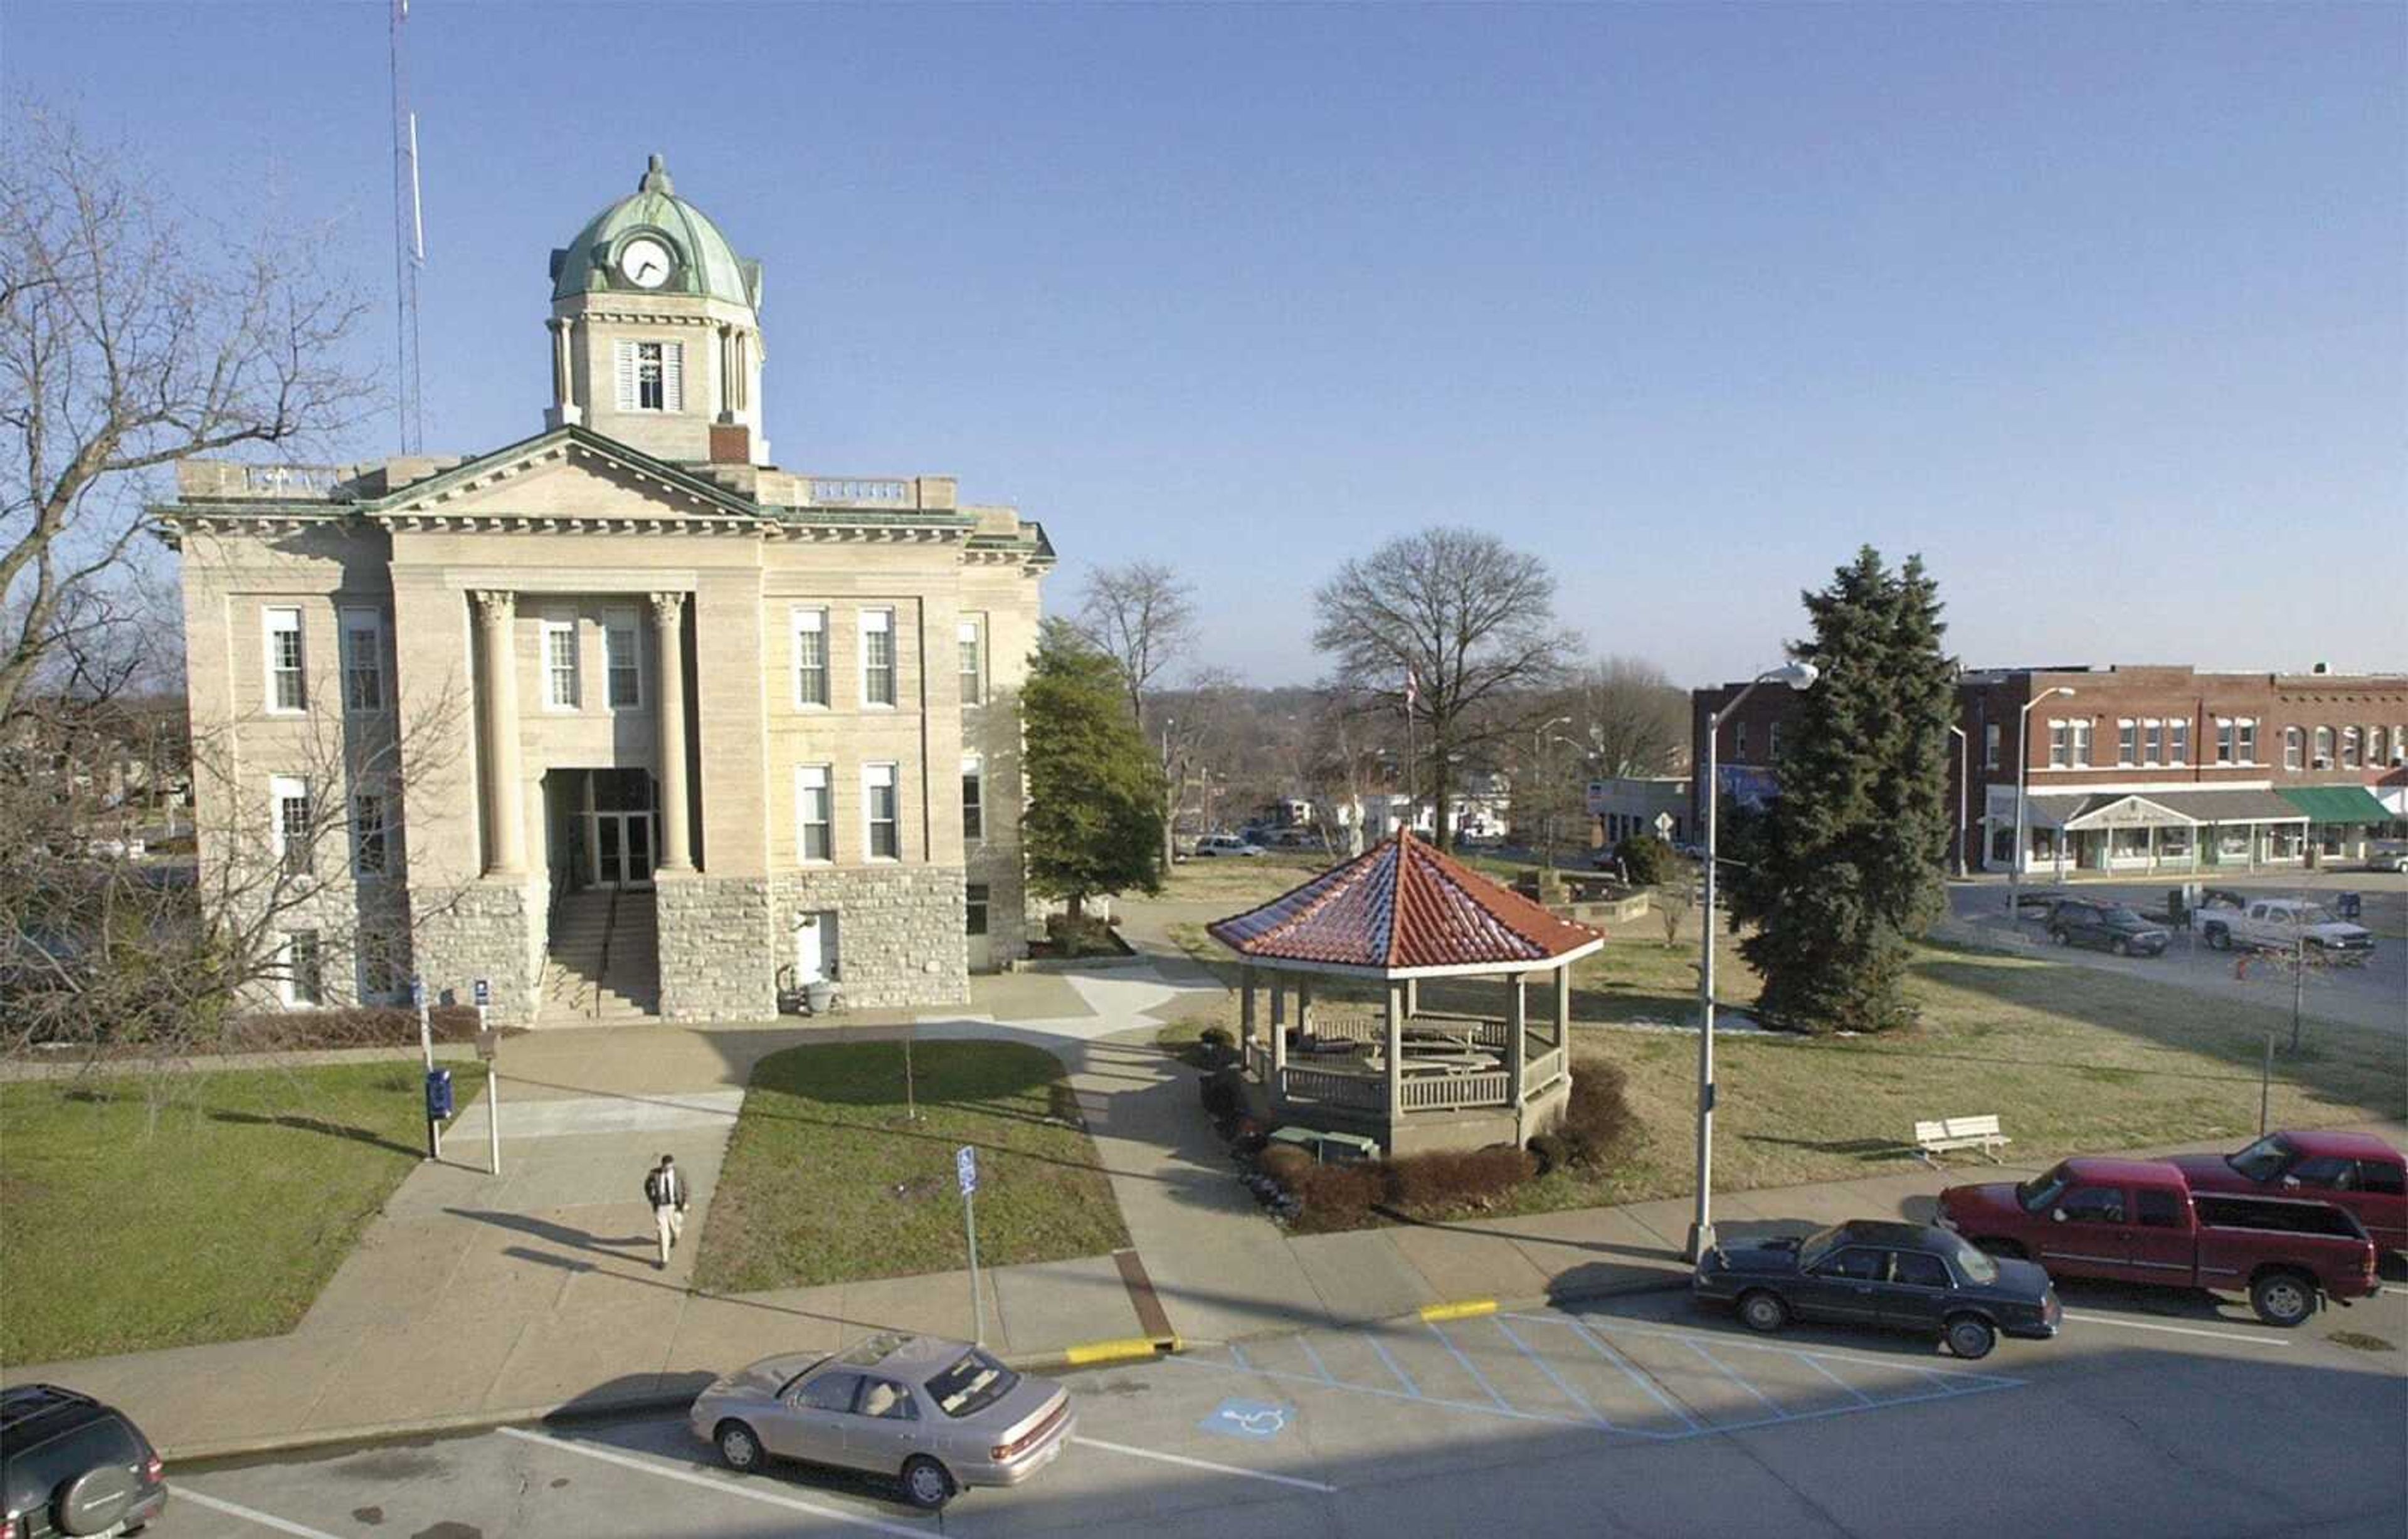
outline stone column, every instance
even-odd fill
[[[515,593],[502,591],[479,591],[472,595],[478,607],[482,643],[483,677],[480,689],[483,788],[488,808],[489,855],[485,875],[495,876],[523,876],[526,871],[516,685],[514,636]]]
[[[689,806],[686,782],[685,701],[682,660],[682,613],[687,595],[671,591],[650,594],[655,631],[658,675],[657,750],[659,762],[663,826],[661,830],[659,869],[676,874],[692,871]]]

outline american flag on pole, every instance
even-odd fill
[[[1409,713],[1417,703],[1418,682],[1417,673],[1409,663],[1407,669],[1404,691],[1404,702]]]

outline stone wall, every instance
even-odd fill
[[[777,1016],[776,975],[791,951],[780,951],[771,921],[770,883],[763,878],[716,878],[701,875],[656,873],[655,883],[661,1016],[665,1020],[772,1019]]]
[[[487,978],[492,988],[491,1021],[496,1025],[532,1025],[537,1009],[538,973],[528,959],[541,956],[541,935],[531,891],[521,883],[483,879],[428,894],[412,893],[417,946],[410,966],[424,981],[430,1003],[473,1004],[473,981]]]
[[[833,909],[838,915],[836,955],[838,983],[848,1005],[862,1006],[942,1005],[963,1004],[968,999],[964,873],[962,867],[895,865],[789,873],[776,879],[773,916],[777,919],[778,965],[792,959],[791,933],[799,914]]]

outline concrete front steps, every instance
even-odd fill
[[[658,1001],[656,918],[653,895],[647,891],[595,891],[561,895],[556,902],[537,1025],[643,1024],[656,1021]]]

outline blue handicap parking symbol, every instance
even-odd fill
[[[1230,1397],[1223,1401],[1213,1413],[1198,1424],[1202,1430],[1223,1435],[1264,1441],[1278,1436],[1294,1419],[1294,1406]]]

